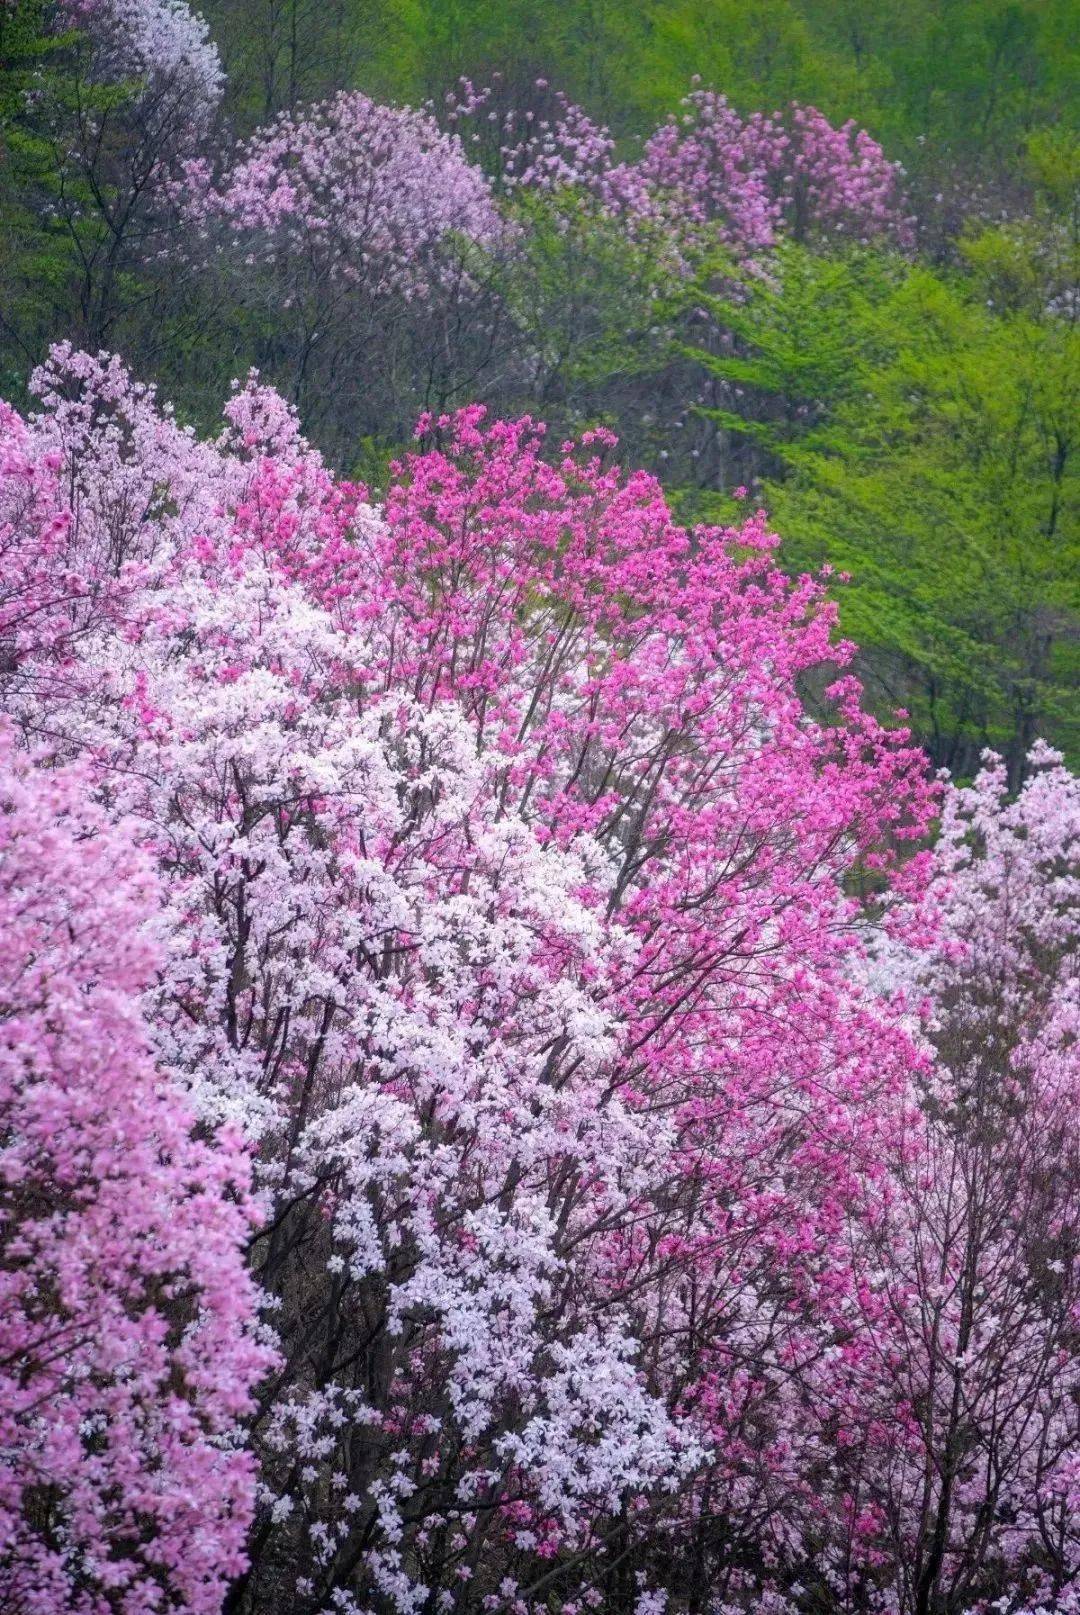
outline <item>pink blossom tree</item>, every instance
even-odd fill
[[[509,104],[500,84],[479,89],[465,79],[445,100],[443,116],[475,149],[505,190],[532,189],[549,192],[578,187],[593,195],[603,209],[623,219],[632,232],[659,226],[674,235],[682,253],[691,257],[718,244],[751,258],[773,246],[781,235],[845,236],[857,240],[886,236],[907,242],[911,227],[902,210],[902,172],[869,134],[850,121],[836,128],[815,108],[794,104],[784,113],[740,115],[723,94],[695,87],[671,116],[647,138],[639,158],[618,162],[612,134],[540,79],[527,104]]]
[[[457,136],[444,132],[427,112],[378,104],[358,91],[344,91],[314,106],[283,113],[236,148],[216,179],[206,157],[188,163],[176,195],[190,231],[187,250],[230,291],[241,285],[255,302],[265,301],[273,333],[256,363],[271,370],[313,426],[339,420],[352,435],[400,410],[401,369],[405,369],[410,400],[443,396],[437,376],[448,357],[454,370],[469,370],[471,346],[491,344],[492,301],[482,295],[506,233],[485,175],[468,161]],[[421,402],[410,403],[414,415],[396,429],[405,437]]]
[[[689,535],[672,520],[655,481],[610,467],[603,434],[545,457],[531,423],[489,425],[478,410],[424,424],[445,446],[408,457],[381,512],[328,474],[276,397],[251,384],[236,394],[217,445],[184,434],[113,364],[61,350],[38,381],[46,407],[20,441],[23,461],[61,461],[76,554],[111,578],[109,602],[75,644],[26,653],[6,681],[11,711],[86,758],[107,811],[133,821],[164,882],[164,961],[152,993],[155,1056],[209,1124],[237,1123],[256,1144],[270,1209],[253,1248],[254,1271],[276,1305],[283,1359],[254,1420],[265,1498],[230,1608],[257,1607],[287,1580],[293,1610],[412,1609],[433,1598],[465,1608],[535,1608],[551,1595],[631,1606],[650,1589],[686,1587],[687,1552],[735,1601],[777,1584],[778,1568],[802,1562],[843,1500],[830,1432],[839,1399],[857,1418],[865,1353],[832,1349],[855,1315],[849,1229],[875,1200],[914,1057],[905,1027],[853,982],[867,917],[845,886],[855,868],[887,879],[898,846],[921,833],[933,800],[916,752],[862,712],[819,584],[780,576],[765,521]],[[840,664],[827,720],[806,715],[801,685],[822,661]]]
[[[191,216],[208,223],[218,218],[245,249],[265,261],[287,254],[299,272],[302,260],[309,257],[330,284],[363,285],[374,295],[394,292],[423,299],[444,268],[439,251],[453,234],[482,243],[499,235],[499,223],[484,176],[467,162],[456,137],[444,134],[426,113],[379,104],[359,92],[343,92],[303,112],[283,113],[241,145],[219,186],[191,194]]]
[[[86,773],[47,767],[18,752],[6,727],[0,741],[0,1604],[28,1615],[218,1611],[227,1581],[242,1568],[255,1488],[254,1464],[239,1435],[270,1357],[255,1333],[255,1290],[242,1255],[252,1220],[246,1156],[226,1131],[211,1144],[194,1140],[188,1107],[155,1067],[139,998],[153,978],[156,956],[150,941],[158,889],[126,833],[89,801]]]
[[[902,213],[901,172],[866,131],[849,122],[836,129],[817,109],[793,104],[787,113],[739,115],[723,95],[697,88],[684,100],[682,113],[670,117],[646,142],[641,159],[612,174],[613,195],[625,194],[627,206],[646,201],[689,229],[712,224],[722,242],[751,255],[771,246],[782,232],[800,240],[811,234],[862,239],[890,234],[907,240],[908,224]]]
[[[608,128],[598,124],[545,79],[536,79],[525,96],[496,74],[490,84],[478,87],[465,77],[443,96],[438,112],[449,126],[459,131],[465,147],[505,194],[520,188],[552,192],[566,187],[597,186],[614,164],[616,144]]]
[[[971,788],[948,788],[931,881],[904,943],[883,956],[884,978],[902,986],[922,1023],[934,1058],[920,1082],[920,1121],[893,1156],[879,1218],[863,1228],[865,1317],[883,1346],[872,1391],[882,1414],[891,1409],[891,1438],[874,1452],[853,1442],[850,1486],[864,1524],[852,1561],[886,1607],[924,1614],[980,1608],[993,1598],[1016,1610],[1076,1608],[1080,1549],[1076,1512],[1077,1324],[1080,1317],[1080,1166],[1074,1121],[1080,1086],[1080,949],[1080,784],[1048,747],[1037,746],[1030,758],[1032,773],[1016,800],[1009,801],[1004,764],[991,754]]]

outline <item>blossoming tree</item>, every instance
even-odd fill
[[[721,243],[748,257],[773,247],[781,234],[826,236],[840,232],[856,240],[882,236],[908,241],[911,223],[903,214],[902,172],[868,133],[850,122],[836,128],[815,108],[794,103],[783,113],[742,115],[718,92],[695,87],[672,114],[645,141],[639,157],[619,162],[613,136],[544,80],[537,81],[530,102],[511,101],[500,83],[479,89],[466,79],[444,99],[443,117],[471,143],[505,191],[584,188],[605,211],[621,218],[631,232],[660,227],[671,235],[685,256]]]
[[[246,284],[267,309],[272,333],[258,363],[271,366],[311,423],[341,416],[350,397],[359,400],[402,366],[431,370],[447,341],[464,349],[455,359],[462,365],[470,320],[491,318],[480,295],[490,252],[498,248],[505,231],[485,175],[468,161],[459,141],[425,112],[378,104],[358,91],[344,91],[317,105],[283,113],[240,145],[215,172],[209,155],[190,160],[175,191],[189,231],[188,252],[209,273],[223,265],[229,285]],[[380,406],[383,412],[400,408],[391,388]]]
[[[63,471],[65,558],[101,580],[77,637],[44,635],[12,655],[6,701],[21,723],[85,757],[110,814],[124,814],[163,878],[165,958],[150,995],[157,1058],[211,1126],[239,1125],[257,1147],[270,1210],[253,1247],[254,1271],[276,1304],[283,1359],[253,1425],[263,1466],[264,1506],[233,1607],[258,1607],[288,1573],[293,1609],[414,1608],[427,1597],[528,1607],[546,1595],[617,1599],[686,1573],[680,1533],[694,1532],[713,1578],[737,1591],[769,1581],[778,1550],[796,1560],[819,1528],[830,1399],[861,1394],[847,1357],[823,1351],[850,1308],[846,1226],[872,1200],[912,1053],[904,1027],[850,983],[864,918],[844,884],[856,867],[886,876],[897,848],[922,830],[932,800],[915,753],[862,712],[818,584],[779,575],[765,522],[689,535],[674,523],[653,480],[608,467],[602,434],[543,458],[531,423],[487,425],[480,411],[425,424],[446,446],[409,456],[381,513],[329,476],[278,399],[253,383],[237,392],[216,445],[183,433],[117,365],[61,350],[39,380],[46,411],[17,435],[16,516],[35,522],[34,479]],[[823,661],[840,662],[825,718],[805,714],[801,681]],[[760,1550],[762,1510],[776,1544]]]
[[[968,1609],[998,1595],[1023,1609],[1071,1609],[1080,1562],[1076,1515],[1077,1371],[1076,1332],[1080,1309],[1080,1210],[1075,1117],[1079,1088],[1080,784],[1050,748],[1038,745],[1030,757],[1031,775],[1015,801],[1008,800],[1005,765],[989,754],[973,786],[947,790],[934,868],[916,923],[929,928],[890,957],[886,973],[904,986],[935,1054],[921,1084],[921,1122],[892,1160],[890,1195],[876,1224],[867,1226],[866,1296],[880,1337],[891,1342],[877,1373],[897,1417],[890,1446],[864,1462],[852,1480],[865,1508],[864,1548],[890,1606],[913,1612]]]
[[[86,774],[37,764],[17,751],[6,728],[0,743],[0,1604],[28,1615],[175,1610],[207,1615],[219,1609],[227,1581],[241,1571],[255,1488],[253,1456],[238,1438],[270,1356],[255,1331],[255,1289],[243,1259],[252,1219],[247,1161],[237,1139],[222,1130],[212,1143],[195,1141],[188,1104],[155,1066],[139,997],[152,979],[155,959],[149,935],[157,904],[157,887],[127,835],[88,800]]]

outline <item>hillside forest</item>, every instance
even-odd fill
[[[0,1615],[1080,1615],[1080,2],[1035,0],[204,0],[0,0]]]

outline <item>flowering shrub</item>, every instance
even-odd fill
[[[530,106],[506,105],[498,86],[478,90],[467,80],[445,98],[444,117],[472,141],[505,190],[583,187],[606,212],[623,219],[632,231],[655,226],[674,236],[685,251],[718,242],[747,257],[772,247],[781,235],[846,235],[855,240],[890,235],[906,243],[911,225],[902,212],[901,169],[886,158],[879,144],[851,121],[836,129],[817,109],[793,104],[787,113],[740,115],[723,94],[696,88],[683,100],[682,108],[649,136],[639,158],[618,163],[612,135],[540,79]]]
[[[456,137],[443,133],[426,113],[380,105],[359,92],[343,92],[303,113],[284,113],[240,146],[219,187],[210,186],[204,166],[189,168],[184,206],[205,230],[216,220],[257,261],[274,262],[284,257],[295,274],[360,286],[373,295],[399,292],[407,298],[424,297],[440,270],[440,251],[451,234],[480,243],[495,240],[501,229],[484,175],[468,163]]]
[[[224,82],[220,59],[203,18],[182,0],[61,0],[58,9],[60,23],[80,29],[90,50],[90,77],[106,84],[133,81],[139,85],[143,102],[153,106],[155,122],[183,125],[189,141],[204,130],[222,97]]]
[[[254,1270],[277,1306],[283,1364],[257,1429],[266,1490],[248,1581],[255,1592],[291,1564],[297,1610],[377,1597],[404,1611],[433,1588],[468,1583],[478,1597],[530,1601],[555,1573],[569,1596],[606,1576],[604,1541],[618,1519],[649,1577],[649,1530],[674,1543],[702,1511],[722,1506],[734,1533],[711,1571],[736,1587],[767,1575],[751,1536],[761,1508],[781,1519],[796,1557],[829,1507],[825,1406],[861,1394],[857,1376],[821,1350],[846,1314],[846,1227],[874,1197],[913,1055],[902,1025],[850,984],[864,919],[843,884],[855,864],[887,874],[897,846],[920,833],[933,800],[914,751],[863,713],[819,585],[778,574],[765,521],[689,535],[672,521],[655,481],[606,467],[603,434],[545,460],[530,422],[488,425],[476,409],[435,424],[446,446],[408,457],[381,513],[328,475],[276,398],[251,383],[236,394],[217,445],[198,444],[114,363],[59,350],[37,380],[47,411],[17,435],[17,512],[37,520],[25,489],[59,463],[69,497],[65,544],[102,583],[78,641],[45,637],[18,657],[6,681],[10,708],[87,759],[110,814],[123,814],[164,881],[164,959],[151,993],[156,1057],[211,1124],[238,1124],[256,1144],[271,1210],[253,1249]],[[823,660],[840,663],[828,724],[805,716],[799,682]]]
[[[155,1068],[139,997],[152,979],[156,955],[147,938],[156,906],[156,887],[126,834],[88,801],[86,774],[38,766],[17,751],[6,728],[0,739],[0,1603],[29,1615],[120,1610],[138,1615],[168,1608],[206,1615],[219,1609],[226,1582],[241,1569],[254,1500],[254,1463],[237,1439],[270,1356],[254,1337],[255,1290],[242,1256],[252,1217],[245,1156],[227,1131],[210,1144],[193,1140],[189,1108]]]

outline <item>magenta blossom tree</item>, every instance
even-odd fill
[[[890,235],[905,242],[910,228],[902,210],[902,173],[873,138],[850,121],[837,129],[815,108],[793,104],[786,113],[739,115],[722,94],[696,89],[684,100],[682,113],[672,116],[647,139],[641,159],[614,171],[611,181],[614,195],[623,197],[623,206],[651,208],[687,228],[711,225],[723,243],[749,255],[772,246],[782,233],[800,240],[811,235],[859,240]]]

